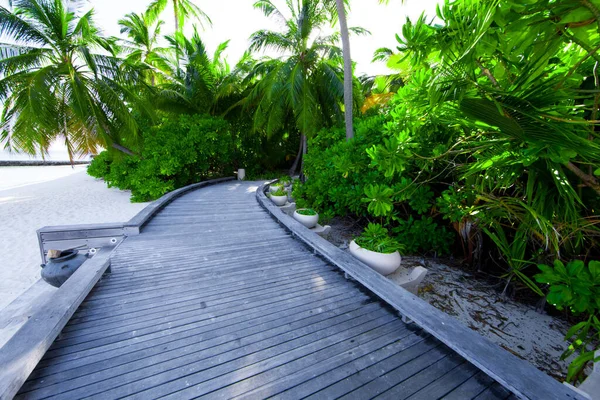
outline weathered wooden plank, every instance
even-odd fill
[[[221,253],[211,252],[200,252],[188,253],[189,259],[178,259],[159,253],[154,257],[147,256],[143,258],[139,256],[138,260],[130,260],[129,258],[115,257],[115,262],[119,262],[121,266],[120,273],[114,277],[114,282],[121,281],[126,281],[131,277],[142,278],[146,276],[153,276],[162,271],[162,276],[167,279],[170,278],[170,274],[164,273],[164,268],[168,267],[173,273],[186,272],[199,272],[212,273],[217,272],[222,268],[224,273],[233,268],[239,268],[241,263],[248,265],[259,266],[261,262],[261,254],[241,250],[236,257],[232,256],[233,262],[227,267],[227,258],[221,257]],[[263,264],[267,267],[286,259],[310,259],[314,262],[325,264],[322,260],[311,258],[307,252],[299,253],[292,253],[286,256],[286,253],[274,252],[273,255],[263,253],[262,257],[265,261]],[[146,264],[148,268],[141,268]]]
[[[240,365],[245,365],[244,359],[240,357],[240,353],[248,354],[252,361],[272,357],[280,353],[289,354],[289,350],[295,348],[301,343],[306,343],[310,341],[323,345],[323,341],[314,341],[315,338],[332,335],[337,338],[350,334],[341,330],[341,324],[331,326],[330,319],[297,330],[299,331],[314,332],[292,340],[294,332],[288,332],[286,336],[279,335],[269,340],[247,345],[240,350],[235,350],[198,359],[198,355],[194,354],[174,359],[170,358],[159,364],[140,364],[145,368],[122,374],[108,381],[102,380],[96,384],[86,385],[79,388],[72,388],[71,384],[77,385],[77,381],[63,381],[60,388],[61,392],[58,398],[77,398],[102,393],[102,396],[112,398],[131,395],[140,389],[146,392],[136,394],[140,398],[155,398],[161,393],[168,394],[171,387],[186,387],[182,381],[186,379],[190,382],[196,379],[203,381],[213,378],[210,383],[220,385],[219,379],[226,380],[225,371],[237,371]],[[378,318],[365,312],[364,308],[359,310],[360,316],[353,315],[353,320],[346,316],[346,321],[353,326],[358,326],[356,332],[369,330],[384,323],[383,317]],[[43,397],[44,389],[29,393],[32,398]],[[187,371],[187,375],[192,371],[197,372],[185,378],[186,373],[181,371]],[[343,316],[333,317],[341,320]],[[283,342],[274,346],[269,344]],[[161,386],[153,387],[160,382]]]
[[[271,368],[245,378],[243,373],[235,376],[236,382],[215,391],[209,393],[204,397],[214,399],[229,399],[246,393],[254,388],[267,385],[280,377],[291,376],[298,373],[312,371],[316,374],[320,373],[319,367],[334,359],[344,356],[352,358],[378,349],[382,345],[389,344],[399,335],[403,335],[406,330],[406,326],[393,325],[388,324],[326,347],[310,353],[297,352],[298,357],[280,365],[272,363],[276,368]],[[285,389],[292,387],[285,380],[280,382]]]
[[[160,330],[171,329],[186,325],[198,321],[198,312],[207,307],[200,304],[192,308],[184,309],[176,314],[176,318],[164,314],[152,319],[148,321],[137,322],[111,330],[108,333],[103,331],[74,336],[69,335],[64,339],[59,338],[52,349],[63,347],[73,347],[84,348],[95,347],[102,344],[123,340],[131,336],[131,332],[136,332],[135,335],[139,336]],[[245,307],[245,302],[243,298],[237,304],[225,303],[214,306],[214,311],[220,309],[227,313],[237,311],[238,307]],[[265,300],[269,298],[273,299],[275,291],[272,290],[267,293],[261,294],[260,299]],[[258,296],[246,296],[245,299],[251,300],[258,299]],[[205,320],[209,321],[213,318],[210,314],[205,317]],[[301,289],[303,284],[298,284],[295,288]]]
[[[471,364],[467,363],[464,363],[438,379],[431,382],[418,392],[409,397],[410,400],[423,399],[440,398],[447,394],[476,374],[479,370]]]
[[[223,178],[202,182],[184,187],[168,193],[163,196],[146,207],[126,223],[124,225],[125,230],[129,235],[138,234],[143,227],[150,219],[171,202],[184,194],[194,190],[216,184],[233,180],[235,178],[232,177],[228,178]]]
[[[49,249],[64,250],[80,246],[93,247],[99,247],[111,245],[110,240],[107,245],[106,240],[101,240],[89,246],[87,242],[80,239],[97,237],[104,238],[108,236],[122,238],[124,234],[124,223],[100,223],[98,224],[88,224],[55,226],[47,226],[36,230],[42,263],[47,263],[46,254]],[[57,243],[47,243],[52,241],[57,241]],[[92,232],[99,232],[95,236]],[[112,246],[116,245],[113,242]]]
[[[362,373],[356,374],[308,397],[312,399],[325,398],[321,396],[335,396],[335,398],[361,398],[366,395],[370,398],[382,393],[391,387],[406,380],[420,371],[436,363],[440,360],[448,356],[448,351],[432,338],[408,349],[408,351],[396,354],[379,362],[368,368]]]
[[[376,339],[357,346],[350,351],[340,353],[327,359],[317,362],[312,357],[308,358],[309,365],[294,374],[277,370],[277,376],[270,383],[260,386],[255,384],[242,394],[236,397],[240,399],[273,398],[283,398],[296,399],[304,397],[351,375],[358,369],[366,367],[376,362],[382,357],[388,357],[390,353],[404,352],[405,349],[423,341],[424,337],[413,332],[407,325],[402,332],[393,331]]]
[[[156,288],[177,287],[172,285],[177,282],[188,278],[197,282],[199,286],[198,289],[209,287],[215,288],[210,283],[210,279],[217,279],[222,286],[228,282],[237,285],[243,280],[259,280],[267,277],[284,276],[290,276],[307,268],[312,268],[319,267],[329,271],[334,270],[331,266],[320,265],[313,260],[308,260],[295,257],[290,263],[282,264],[273,263],[262,267],[258,267],[258,262],[241,263],[245,267],[235,266],[229,266],[229,264],[221,264],[221,268],[217,269],[203,269],[191,267],[181,268],[172,274],[169,279],[164,282],[157,282],[161,277],[159,271],[149,275],[137,276],[135,274],[131,275],[129,280],[116,280],[106,279],[97,289],[95,293],[110,296],[119,293],[125,293],[133,287],[138,287],[145,286],[150,290]],[[290,267],[290,272],[281,273],[288,264]],[[239,276],[239,281],[235,280]]]
[[[295,263],[294,268],[287,269],[287,264],[280,264],[272,268],[255,271],[255,274],[247,274],[248,278],[244,280],[244,276],[221,276],[218,285],[210,285],[206,280],[205,276],[196,276],[192,274],[187,275],[185,283],[170,281],[166,283],[157,283],[142,287],[125,288],[115,291],[99,291],[93,298],[86,301],[86,305],[101,303],[101,307],[125,303],[130,304],[149,299],[166,296],[171,297],[173,288],[178,288],[177,296],[187,293],[194,293],[198,297],[197,291],[205,289],[202,293],[202,297],[208,297],[213,293],[218,295],[222,298],[227,297],[225,289],[230,293],[238,289],[248,290],[255,287],[268,286],[293,279],[305,280],[309,276],[323,276],[323,280],[327,276],[337,276],[337,272],[321,264],[309,261]]]
[[[110,237],[99,237],[80,239],[61,240],[49,241],[44,241],[42,245],[45,255],[48,250],[66,250],[76,248],[87,248],[114,247],[122,240],[122,236],[114,236]]]
[[[194,248],[192,244],[186,254],[189,259],[197,259],[201,260],[207,257],[215,257],[219,255],[226,255],[235,252],[247,252],[258,256],[261,254],[260,249],[256,249],[256,244],[252,241],[248,241],[237,245],[237,249],[235,243],[225,243],[220,246],[216,244],[200,248],[200,247]],[[180,254],[184,249],[175,248],[162,251],[157,251],[151,247],[139,249],[130,256],[138,255],[138,257],[145,259],[147,264],[155,264],[159,261],[171,262],[171,266],[177,262],[171,258],[176,255],[178,249]],[[129,269],[138,271],[137,264],[130,262],[123,258],[122,253],[115,256],[115,259],[121,260],[122,263],[131,265],[131,267],[125,265],[122,267],[125,272]],[[289,237],[283,237],[279,240],[272,240],[272,246],[289,243]]]
[[[202,298],[206,302],[212,306],[223,303],[251,298],[256,294],[266,294],[267,292],[261,290],[261,286],[267,288],[270,292],[277,293],[277,288],[266,283],[262,286],[261,282],[256,282],[256,286],[251,286],[240,288],[227,294],[221,292],[211,293],[207,292],[206,296],[198,294],[192,286],[189,290],[183,291],[176,296],[170,294],[168,290],[163,293],[144,292],[130,298],[109,298],[102,301],[93,302],[89,301],[85,303],[90,312],[85,314],[89,316],[112,311],[126,311],[131,310],[136,311],[140,306],[151,305],[160,306],[162,299],[169,299],[174,304],[183,304],[190,300]],[[304,288],[306,285],[305,277],[300,274],[297,276],[285,276],[276,279],[284,285],[281,290],[290,289],[291,292],[296,288]],[[311,276],[319,279],[319,286],[324,285],[333,286],[337,283],[331,280],[338,274],[333,271],[326,273],[315,270]],[[306,268],[314,268],[312,265]]]
[[[92,322],[101,319],[105,322],[107,318],[112,319],[118,318],[123,315],[127,315],[132,311],[139,313],[145,310],[157,310],[177,304],[181,304],[196,300],[200,298],[197,292],[203,290],[202,296],[207,296],[219,291],[221,287],[230,291],[237,289],[267,280],[272,283],[276,283],[280,278],[284,280],[314,269],[314,265],[307,263],[298,263],[294,271],[297,274],[278,275],[276,270],[271,269],[261,270],[258,277],[251,274],[245,274],[241,276],[241,280],[247,277],[241,284],[233,280],[219,280],[220,285],[211,285],[206,281],[206,277],[200,277],[196,282],[198,287],[186,293],[178,291],[176,295],[172,295],[168,292],[155,303],[153,299],[146,301],[140,301],[133,304],[127,299],[121,299],[124,301],[119,304],[118,308],[114,307],[104,311],[89,307],[89,313],[76,313],[72,319],[70,326],[74,326],[84,322]],[[228,281],[232,287],[228,288],[226,285]],[[66,327],[64,331],[69,331],[70,327]],[[115,294],[112,291],[108,294]]]
[[[474,400],[482,400],[503,399],[512,399],[513,395],[505,388],[500,385],[496,382],[495,382],[481,393],[474,398]]]
[[[117,228],[96,228],[72,230],[67,230],[48,232],[40,232],[42,240],[45,242],[65,240],[89,238],[106,237],[122,237],[124,233],[122,226]]]
[[[443,397],[444,400],[455,400],[472,399],[480,394],[493,384],[496,382],[491,378],[482,372],[478,372],[472,377]]]
[[[40,228],[37,232],[44,234],[56,233],[72,231],[84,231],[100,229],[121,229],[124,227],[124,223],[120,222],[121,223],[107,223],[87,224],[69,225],[51,226],[47,226]]]
[[[298,300],[294,303],[277,304],[272,308],[259,310],[249,314],[247,319],[233,323],[229,321],[216,322],[207,327],[193,329],[143,342],[132,343],[126,350],[108,350],[89,355],[78,353],[78,357],[67,363],[62,358],[54,358],[52,364],[38,369],[30,376],[30,381],[50,376],[42,381],[44,385],[61,381],[58,373],[67,371],[81,376],[97,371],[96,363],[111,359],[110,369],[117,375],[123,372],[130,372],[140,367],[136,360],[154,357],[151,361],[161,359],[176,358],[182,355],[196,353],[208,350],[215,354],[231,350],[242,345],[238,339],[243,336],[245,343],[267,339],[285,333],[292,327],[304,326],[330,318],[337,313],[353,311],[365,305],[363,301],[346,293],[340,293],[333,297],[321,300],[315,296],[307,297],[305,304]],[[28,383],[33,387],[42,387],[36,382]],[[119,366],[124,366],[127,370],[119,371]],[[293,310],[292,315],[288,310]]]
[[[142,244],[142,250],[138,249],[137,251],[129,253],[126,249],[119,251],[114,255],[114,260],[119,262],[121,272],[124,274],[130,270],[136,272],[138,276],[148,270],[162,268],[167,264],[172,268],[177,268],[179,264],[189,265],[193,264],[198,265],[198,268],[205,267],[204,262],[226,262],[227,258],[223,257],[219,257],[220,254],[227,253],[226,249],[219,248],[213,245],[203,249],[197,248],[187,251],[183,248],[176,246],[169,246],[169,250],[149,252],[153,245]],[[271,259],[270,250],[275,254],[281,255],[279,248],[284,248],[290,255],[294,256],[300,253],[307,254],[306,249],[298,250],[291,246],[289,236],[275,241],[269,246],[264,243],[250,243],[242,245],[235,251],[235,255],[230,255],[234,260],[241,257],[246,257],[253,261],[262,257],[267,260]],[[196,242],[191,242],[190,247],[194,246]],[[130,239],[127,247],[131,246]],[[144,265],[148,268],[139,268]],[[184,251],[186,256],[181,256]],[[122,278],[120,275],[115,278]],[[229,243],[225,247],[229,248]]]
[[[412,371],[404,369],[404,373],[410,376],[398,384],[394,385],[394,381],[398,381],[398,376],[392,373],[392,379],[387,380],[383,378],[373,381],[378,384],[376,388],[378,395],[373,397],[375,399],[387,399],[391,398],[398,399],[405,399],[423,389],[442,376],[455,369],[461,372],[463,366],[469,366],[462,358],[455,353],[450,354],[434,363],[419,371]]]
[[[336,317],[344,321],[309,334],[302,330],[297,330],[298,336],[293,332],[289,332],[293,339],[279,345],[259,349],[246,357],[239,358],[223,363],[219,357],[216,361],[205,360],[201,363],[193,364],[186,368],[179,368],[164,374],[158,374],[143,381],[134,382],[125,392],[121,391],[116,393],[126,393],[131,389],[138,388],[141,382],[145,390],[135,394],[133,398],[144,399],[150,397],[164,396],[167,398],[181,396],[198,396],[212,392],[245,377],[251,376],[264,370],[284,364],[297,357],[299,353],[310,353],[331,345],[357,336],[383,325],[394,323],[390,316],[371,313],[356,318],[343,320],[343,316]],[[253,346],[245,346],[244,351],[250,349],[254,350]],[[167,376],[169,381],[164,381]]]
[[[130,273],[121,270],[118,277],[102,281],[97,286],[97,293],[113,293],[120,292],[129,288],[138,286],[151,287],[167,286],[174,282],[181,282],[181,278],[203,278],[202,282],[206,285],[211,285],[207,281],[211,278],[219,279],[219,282],[235,281],[238,276],[241,280],[249,276],[263,275],[277,272],[287,266],[292,267],[317,264],[320,260],[316,260],[312,258],[307,259],[305,254],[292,254],[278,253],[269,257],[264,257],[264,264],[260,257],[244,256],[234,257],[230,260],[202,260],[182,261],[177,263],[177,268],[166,275],[159,268],[151,269],[142,275],[134,271]],[[323,263],[319,263],[323,268],[334,269]],[[161,263],[156,264],[166,266],[167,262]]]
[[[61,385],[68,380],[68,387],[72,389],[83,387],[90,393],[97,389],[107,385],[114,387],[118,386],[124,382],[135,381],[137,377],[143,377],[164,372],[170,368],[192,362],[198,363],[203,360],[219,359],[222,363],[231,358],[231,355],[242,354],[246,346],[252,345],[257,347],[257,343],[268,343],[275,344],[284,340],[281,335],[290,333],[284,324],[273,322],[273,327],[265,331],[260,331],[245,338],[243,344],[237,339],[240,335],[230,334],[208,338],[195,336],[189,337],[183,342],[175,343],[171,342],[158,348],[151,348],[144,352],[129,353],[110,359],[111,363],[109,368],[98,370],[96,365],[85,365],[65,370],[61,373],[53,368],[48,368],[50,375],[36,380],[34,387],[33,381],[22,389],[27,390],[36,389],[37,396],[54,391],[48,386],[55,385]],[[310,315],[300,319],[287,317],[291,325],[299,328],[323,323],[334,315],[336,311],[330,308],[327,312]],[[349,304],[341,307],[347,312],[359,312],[360,307],[355,304]],[[254,326],[253,330],[259,330],[261,326]],[[43,391],[37,390],[46,387]],[[98,384],[91,387],[94,382]]]
[[[154,313],[140,314],[134,309],[127,320],[113,322],[104,320],[101,329],[96,325],[67,332],[63,332],[59,342],[66,341],[70,344],[103,338],[134,330],[140,330],[158,324],[169,323],[173,326],[173,319],[182,320],[193,319],[205,314],[207,318],[213,318],[214,310],[219,306],[227,306],[228,312],[244,304],[247,299],[253,299],[257,293],[265,294],[264,286],[259,286],[255,289],[249,290],[240,290],[236,296],[227,297],[217,294],[211,297],[202,298],[198,301],[191,302]],[[306,281],[296,283],[282,284],[280,290],[285,291],[306,286]],[[275,295],[278,291],[266,291]],[[264,285],[269,289],[270,285]]]
[[[365,265],[349,254],[341,250],[306,228],[292,218],[283,213],[265,196],[263,186],[255,193],[259,202],[276,220],[330,263],[337,266],[396,309],[497,381],[519,396],[527,398],[548,398],[581,399],[579,395],[529,364],[511,354],[462,324],[450,316],[435,308],[416,296],[403,289]]]
[[[184,329],[169,331],[168,335],[157,333],[153,335],[148,335],[139,340],[131,338],[126,341],[106,346],[93,348],[87,351],[65,354],[61,354],[57,351],[47,355],[40,364],[41,367],[51,366],[51,371],[76,368],[110,358],[150,349],[159,349],[170,343],[175,347],[179,343],[186,344],[188,340],[197,338],[206,339],[208,344],[213,344],[210,340],[221,337],[226,338],[230,333],[242,338],[244,331],[264,324],[264,330],[277,326],[270,324],[274,321],[281,321],[285,324],[291,316],[298,312],[298,320],[303,320],[313,314],[317,314],[328,311],[328,307],[341,307],[348,303],[348,297],[354,296],[356,301],[363,305],[368,304],[363,298],[347,291],[329,291],[325,297],[319,293],[308,294],[298,297],[293,297],[279,302],[264,304],[221,318],[217,317],[214,321],[192,324]],[[259,329],[252,331],[252,334],[263,331]],[[305,311],[311,315],[306,316]]]
[[[15,395],[56,337],[80,304],[110,265],[109,257],[111,249],[101,249],[93,258],[85,262],[55,293],[51,302],[44,304],[23,326],[0,350],[0,398],[9,399]]]
[[[369,355],[355,370],[356,363],[349,365],[345,368],[338,369],[306,382],[283,393],[277,397],[283,399],[302,398],[338,398],[410,362],[410,368],[418,369],[444,356],[440,351],[437,358],[420,357],[441,345],[438,341],[432,338],[427,334],[421,333],[414,336],[413,341],[409,341],[405,347],[400,347],[399,351],[392,351],[396,348]]]
[[[125,333],[116,337],[104,338],[91,342],[73,345],[66,347],[62,351],[56,343],[48,352],[49,357],[53,357],[56,354],[64,354],[80,352],[97,348],[105,349],[107,345],[115,345],[112,347],[125,347],[139,341],[157,336],[170,335],[193,328],[195,322],[197,324],[209,325],[214,322],[212,320],[196,321],[192,318],[174,323],[165,323],[159,326],[155,326],[140,330],[135,332],[135,335]],[[256,307],[272,304],[273,300],[273,296],[268,295],[256,298],[244,305],[234,312],[220,316],[223,319],[231,318],[233,320],[239,318],[243,318],[243,315]],[[308,294],[319,291],[319,288],[308,288],[283,295],[278,298],[281,301],[294,298],[302,298]]]

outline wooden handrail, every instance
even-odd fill
[[[48,301],[40,305],[14,336],[0,349],[0,399],[5,400],[12,399],[46,352],[76,310],[110,265],[110,255],[113,249],[103,248],[92,258],[83,263],[65,283],[55,291]]]
[[[138,235],[145,224],[149,222],[154,215],[175,199],[193,190],[235,179],[234,177],[227,177],[197,183],[169,192],[147,206],[127,222],[123,223],[86,224],[78,225],[52,226],[40,228],[37,233],[42,263],[47,263],[46,257],[47,251],[51,249],[64,250],[81,246],[88,248],[97,248],[115,245],[116,241],[126,236]]]

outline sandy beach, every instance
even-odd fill
[[[105,183],[86,174],[86,166],[44,166],[42,167],[0,167],[0,251],[3,256],[3,262],[0,268],[0,310],[31,286],[40,276],[40,258],[36,230],[43,226],[127,221],[145,207],[147,203],[129,203],[130,193],[107,187]]]

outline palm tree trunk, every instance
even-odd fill
[[[176,35],[180,30],[179,21],[179,7],[178,0],[173,0],[174,15],[175,21],[175,31]],[[179,46],[177,41],[176,39],[175,43],[177,70],[179,71],[180,62],[179,51]]]
[[[350,49],[349,33],[347,23],[344,4],[344,0],[336,0],[336,4],[338,15],[343,49],[344,69],[344,97],[345,115],[346,137],[348,141],[354,137],[353,125],[353,87],[352,64]]]
[[[306,148],[305,143],[305,135],[301,133],[299,149],[297,155],[291,168],[290,169],[289,174],[290,176],[294,176],[296,171],[298,168],[300,161],[304,159],[303,154],[304,154],[306,150],[304,149]]]
[[[131,156],[133,156],[138,155],[131,150],[125,147],[113,142],[112,144],[111,142],[111,147],[115,148],[115,149]]]
[[[600,195],[600,182],[593,175],[589,175],[584,172],[574,164],[571,162],[567,162],[569,163],[563,164],[578,177],[580,178],[583,184],[587,186],[595,191]]]
[[[304,166],[305,156],[307,153],[307,138],[304,134],[303,136],[302,145],[302,155],[300,171],[300,179],[303,184],[306,180],[306,176],[304,174]]]
[[[175,32],[179,32],[180,28],[179,23],[179,7],[178,0],[173,0],[174,15],[175,21]]]

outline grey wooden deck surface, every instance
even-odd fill
[[[86,299],[19,392],[19,398],[172,398],[275,398],[422,399],[505,399],[513,396],[487,376],[416,326],[404,324],[393,310],[371,296],[289,236],[255,201],[256,184],[232,182],[200,189],[177,199],[153,218],[140,235],[127,238],[112,257],[112,275],[103,278]]]

